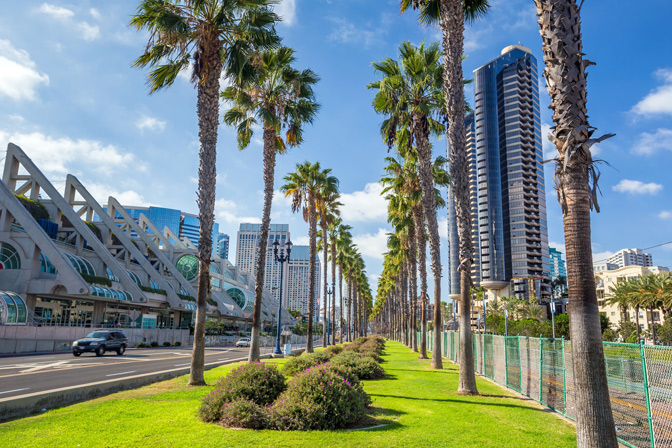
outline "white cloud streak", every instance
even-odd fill
[[[39,86],[44,85],[49,85],[49,76],[36,70],[36,65],[31,59],[29,53],[23,50],[15,48],[9,40],[0,40],[0,96],[6,96],[14,100],[34,100],[36,97],[36,92]]]
[[[653,154],[660,150],[667,150],[672,151],[672,129],[659,128],[653,133],[643,132],[633,149],[635,153],[647,155]],[[672,101],[671,97],[670,101]]]
[[[78,30],[81,38],[88,41],[92,41],[98,39],[100,36],[100,28],[96,25],[92,25],[84,21],[75,21],[75,14],[72,10],[47,3],[44,3],[36,10],[40,13],[47,15],[60,22],[72,29]],[[91,9],[89,12],[93,17],[97,19],[96,14],[100,15],[97,10]]]
[[[387,202],[381,194],[383,189],[382,185],[376,182],[366,184],[364,190],[351,193],[342,194],[340,201],[344,204],[340,211],[345,222],[356,222],[385,221],[387,218]]]
[[[282,19],[281,25],[282,24],[290,27],[296,24],[297,18],[296,14],[297,6],[297,0],[281,0],[280,4],[279,4],[274,7],[275,11]]]
[[[142,115],[135,123],[138,128],[142,131],[146,129],[152,131],[161,131],[165,129],[166,122],[153,117],[145,116],[147,115]]]
[[[215,213],[216,221],[222,221],[228,224],[237,225],[243,222],[250,223],[261,223],[261,219],[257,217],[251,217],[241,216],[239,213],[239,207],[236,202],[228,199],[221,198],[216,200],[215,205]]]
[[[652,91],[637,104],[633,107],[633,112],[639,115],[649,116],[654,115],[672,115],[672,69],[664,68],[656,71],[655,76],[663,82],[663,85],[658,87]]]
[[[617,192],[630,194],[637,195],[641,195],[645,194],[654,195],[658,193],[663,189],[663,185],[652,182],[650,183],[645,183],[640,181],[624,179],[611,188]]]
[[[658,216],[660,219],[667,220],[672,219],[672,210],[664,210],[659,213]]]
[[[387,237],[388,230],[380,227],[375,234],[371,234],[367,233],[353,236],[353,241],[358,247],[362,255],[368,257],[375,259],[381,260],[385,259],[383,254],[387,251]]]

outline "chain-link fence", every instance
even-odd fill
[[[605,342],[603,346],[611,404],[618,437],[623,444],[636,448],[672,448],[672,347]],[[562,339],[533,338],[521,336],[503,336],[487,334],[473,334],[472,339],[475,371],[506,387],[521,393],[573,420],[576,415],[571,343]],[[458,364],[460,357],[460,347],[459,332],[448,331],[441,336],[443,355]],[[427,335],[427,348],[431,351],[434,332],[429,331]]]

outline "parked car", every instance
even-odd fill
[[[119,355],[123,355],[128,345],[128,339],[124,332],[119,330],[98,330],[88,334],[85,338],[80,339],[73,342],[72,347],[73,354],[76,358],[85,352],[93,352],[98,356],[103,356],[106,351],[114,351]]]
[[[250,338],[242,338],[236,342],[236,347],[249,347],[250,345]]]

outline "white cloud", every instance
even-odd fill
[[[291,27],[296,23],[296,18],[297,0],[281,0],[280,4],[274,7],[276,13],[283,19],[281,23]]]
[[[147,115],[142,115],[135,124],[142,132],[146,129],[153,131],[161,131],[165,129],[166,122],[153,117],[145,116]]]
[[[74,17],[74,12],[68,9],[46,3],[43,3],[38,9],[39,12],[46,14],[58,20],[64,21],[70,19]]]
[[[666,68],[655,71],[655,76],[663,82],[663,85],[658,87],[647,95],[647,96],[634,106],[633,111],[639,115],[654,115],[665,114],[672,115],[672,69]]]
[[[553,143],[549,140],[548,135],[552,132],[550,124],[546,123],[542,123],[541,128],[542,143],[544,158],[545,160],[549,160],[554,158],[558,156],[557,149]]]
[[[595,252],[595,248],[593,248],[593,262],[604,262],[609,258],[615,254],[611,251]]]
[[[342,194],[340,201],[344,204],[340,211],[345,222],[383,221],[387,219],[387,202],[381,194],[383,189],[382,185],[376,182],[366,184],[364,190],[351,193]]]
[[[660,219],[667,220],[672,218],[672,210],[664,210],[659,213],[658,216]]]
[[[216,200],[215,205],[215,213],[216,221],[222,221],[229,224],[237,225],[243,222],[248,223],[261,223],[261,219],[257,217],[247,217],[239,215],[239,208],[237,203],[231,200],[221,198]]]
[[[141,205],[146,206],[153,205],[147,203],[141,194],[132,190],[118,191],[115,187],[111,187],[108,185],[92,183],[84,183],[83,181],[85,187],[94,197],[100,204],[107,204],[110,196],[114,197],[119,203],[125,206]]]
[[[564,243],[554,242],[552,241],[548,243],[549,247],[550,248],[554,248],[559,251],[564,255],[566,256],[566,250],[565,245]]]
[[[11,142],[20,146],[46,176],[62,176],[68,173],[72,173],[76,175],[80,172],[88,172],[93,171],[99,174],[108,175],[118,172],[125,172],[131,168],[144,169],[143,165],[138,163],[133,154],[123,152],[120,148],[113,145],[106,145],[97,140],[77,139],[72,139],[68,137],[53,137],[39,132],[21,133],[0,130],[0,147],[6,147],[7,143]]]
[[[653,133],[642,132],[639,140],[634,147],[634,153],[650,155],[660,150],[668,150],[672,151],[672,129],[659,128]],[[671,97],[670,101],[672,101]]]
[[[14,48],[10,41],[0,39],[0,96],[4,95],[14,100],[21,100],[23,99],[34,100],[37,88],[42,84],[49,85],[49,75],[37,73],[36,65],[31,59],[29,53],[23,50]]]
[[[380,227],[375,234],[362,234],[353,236],[353,241],[358,247],[362,255],[370,258],[382,260],[384,259],[384,254],[387,250],[387,246],[388,230]]]
[[[448,238],[448,219],[446,218],[441,218],[438,220],[439,234],[441,238]]]
[[[61,22],[71,28],[79,31],[82,39],[89,41],[95,40],[100,37],[100,31],[98,25],[91,25],[84,21],[78,22],[74,20],[75,13],[69,9],[45,3],[36,10],[39,12],[47,15]],[[97,10],[91,8],[90,12],[93,17],[99,19],[96,15],[100,15]]]
[[[295,245],[301,245],[306,246],[310,244],[310,240],[308,236],[298,236],[300,237],[296,237],[295,236],[294,241],[291,242]]]
[[[654,183],[644,183],[640,181],[624,179],[616,185],[612,187],[614,191],[622,193],[635,194],[649,194],[654,195],[661,191],[664,187],[660,184]]]
[[[97,9],[93,8],[91,8],[90,11],[89,11],[92,17],[97,20],[100,20],[102,17],[100,13]]]
[[[382,42],[388,31],[386,26],[373,26],[369,24],[365,25],[356,25],[344,18],[340,17],[333,17],[329,19],[335,24],[335,27],[328,36],[328,40],[348,44],[356,44],[368,48],[375,44]]]

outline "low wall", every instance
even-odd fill
[[[82,338],[95,329],[78,327],[47,327],[25,326],[0,326],[0,354],[6,354],[40,352],[48,352],[69,351],[73,341]],[[129,346],[134,346],[141,342],[147,343],[156,342],[161,345],[165,342],[175,343],[180,342],[182,346],[190,345],[189,329],[133,329],[125,328],[120,329],[129,337]]]

